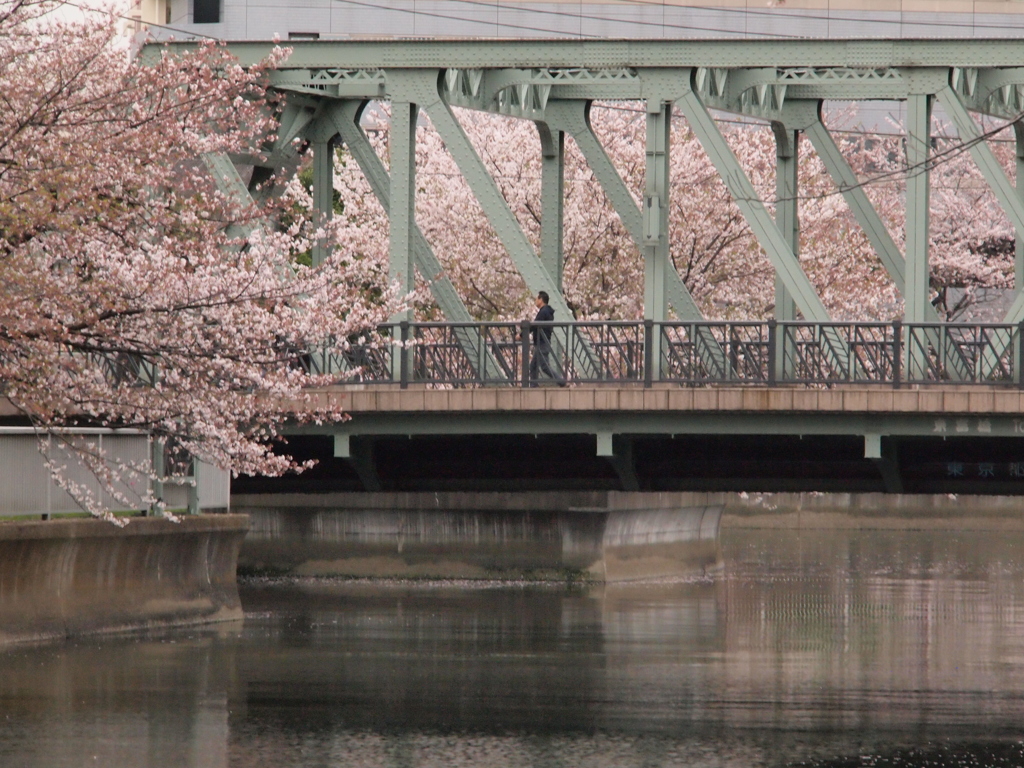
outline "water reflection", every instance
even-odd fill
[[[1024,537],[1017,533],[807,532],[723,531],[724,572],[716,581],[573,588],[562,585],[377,584],[366,582],[249,582],[242,592],[247,615],[244,626],[25,649],[0,654],[0,766],[176,766],[222,768],[229,766],[707,766],[1021,764],[1024,704]]]
[[[198,766],[220,768],[228,766],[228,698],[233,686],[235,654],[225,651],[241,635],[241,621],[233,627],[224,625],[198,636],[110,638],[99,641],[14,650],[0,656],[0,767],[122,766]]]

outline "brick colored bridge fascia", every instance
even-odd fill
[[[684,388],[669,386],[645,389],[640,386],[584,386],[569,388],[544,387],[528,390],[508,388],[451,389],[447,390],[410,387],[404,390],[389,386],[363,387],[357,385],[316,391],[312,394],[320,403],[339,405],[349,414],[418,413],[557,412],[566,413],[664,412],[717,413],[725,412],[764,413],[975,415],[1024,415],[1024,390],[978,385],[935,386],[898,390],[885,386],[842,386],[816,390],[792,387],[728,387]]]
[[[322,404],[340,407],[352,418],[341,423],[299,428],[300,433],[347,436],[514,434],[593,434],[608,439],[613,435],[751,434],[864,435],[867,452],[874,453],[873,442],[880,436],[986,437],[1024,437],[1024,391],[980,385],[938,386],[894,390],[888,387],[842,386],[828,389],[740,387],[721,386],[701,388],[618,386],[542,387],[534,389],[400,389],[396,387],[335,387],[310,393]]]

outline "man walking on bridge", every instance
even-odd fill
[[[535,324],[532,331],[534,349],[530,367],[530,387],[538,387],[538,369],[552,379],[557,381],[560,386],[566,386],[566,381],[555,372],[550,363],[549,354],[551,350],[551,341],[552,327],[548,325],[535,325],[539,323],[550,323],[554,321],[555,310],[549,305],[549,295],[544,291],[540,291],[535,301],[538,311],[534,319]]]

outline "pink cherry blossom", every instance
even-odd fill
[[[40,431],[81,423],[147,429],[218,466],[236,472],[280,473],[294,464],[269,448],[285,419],[342,419],[339,407],[309,400],[304,388],[324,380],[309,376],[296,361],[299,348],[333,339],[340,344],[386,319],[398,304],[380,259],[362,249],[341,221],[323,235],[345,242],[321,268],[302,267],[298,259],[317,235],[303,221],[286,228],[266,225],[281,219],[289,200],[270,195],[266,204],[242,203],[220,192],[201,159],[203,153],[257,154],[274,127],[273,110],[261,84],[265,71],[287,54],[277,50],[264,65],[247,71],[236,65],[225,47],[208,44],[193,53],[145,64],[128,59],[115,19],[95,14],[71,23],[47,14],[52,2],[18,2],[0,13],[0,256],[3,272],[0,308],[0,380],[9,402]]]

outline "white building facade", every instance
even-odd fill
[[[652,2],[645,0],[617,0],[577,3],[510,0],[145,0],[152,3],[169,3],[159,10],[180,39],[183,32],[228,40],[287,39],[339,39],[369,37],[469,37],[526,38],[542,37],[683,38],[1008,38],[1024,37],[1024,3],[1017,0],[974,1],[952,0],[731,0]]]

